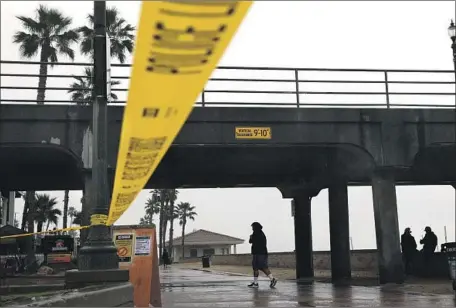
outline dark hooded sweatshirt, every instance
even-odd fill
[[[251,254],[254,255],[266,255],[268,254],[267,247],[267,242],[266,237],[264,233],[261,229],[258,229],[254,231],[250,237],[249,243],[251,243],[252,244],[251,249]]]

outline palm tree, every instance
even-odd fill
[[[168,245],[168,251],[171,255],[172,253],[173,244],[174,228],[173,230],[174,224],[174,220],[178,218],[177,212],[175,207],[175,203],[179,192],[175,189],[170,189],[168,195],[170,203],[168,217],[167,217],[170,222],[170,229]]]
[[[180,204],[179,202],[177,209],[179,221],[179,223],[182,227],[182,235],[181,240],[182,240],[181,244],[182,248],[182,258],[185,258],[185,230],[188,220],[195,220],[195,216],[197,216],[197,214],[195,211],[195,207],[190,205],[190,203],[186,202],[181,202]]]
[[[133,50],[134,40],[134,36],[132,33],[136,30],[133,26],[127,23],[125,19],[121,18],[117,8],[113,7],[111,8],[107,8],[106,13],[106,28],[107,34],[110,39],[110,53],[112,58],[117,58],[121,64],[125,62],[127,52],[131,54]],[[81,53],[84,55],[89,55],[93,59],[94,20],[94,16],[90,13],[87,18],[90,26],[84,26],[77,29],[78,32],[82,35],[82,39],[80,47]]]
[[[25,227],[27,224],[27,233],[34,233],[34,225],[36,214],[36,195],[34,191],[27,191],[23,196],[24,202],[24,206],[21,229],[25,231]],[[32,265],[36,263],[36,259],[34,245],[34,240],[28,240],[26,246],[26,265]]]
[[[25,231],[27,229],[28,234],[29,233],[34,233],[34,225],[36,214],[36,195],[34,191],[27,191],[23,196],[24,201],[24,205],[22,221],[21,229]]]
[[[80,225],[81,227],[82,223],[82,211],[76,211],[74,215],[74,219],[73,219],[72,223],[76,225]]]
[[[160,210],[159,208],[159,204],[156,202],[158,201],[153,198],[148,198],[146,202],[145,212],[146,212],[144,217],[140,219],[140,225],[152,225],[153,223],[153,219],[154,215],[158,214]]]
[[[61,12],[55,9],[51,9],[43,5],[39,5],[37,9],[35,18],[23,16],[16,16],[21,21],[24,31],[17,31],[13,37],[13,42],[20,45],[19,49],[22,57],[30,59],[40,53],[40,63],[37,96],[37,104],[44,104],[46,83],[47,83],[48,62],[51,62],[50,66],[53,67],[53,63],[58,62],[58,55],[66,56],[74,61],[74,51],[71,47],[72,43],[77,43],[79,39],[79,34],[70,28],[72,22],[72,18],[64,16]],[[35,196],[35,191],[28,191],[26,195],[21,229],[25,229],[25,222],[28,215],[28,228],[29,232],[34,229],[33,217],[35,210],[32,203]],[[30,211],[30,215],[26,214]]]
[[[93,91],[93,69],[90,67],[84,67],[84,77],[74,77],[75,81],[70,86],[71,90],[68,90],[68,93],[71,93],[71,100],[75,102],[79,105],[88,105],[92,103],[95,99]],[[112,100],[118,100],[117,94],[111,93],[109,99]],[[111,86],[118,85],[121,83],[118,81],[111,81]]]
[[[164,249],[165,247],[165,243],[167,234],[167,230],[168,222],[170,218],[169,216],[170,202],[170,193],[168,189],[162,189],[162,193],[164,200],[164,204],[162,209],[163,215],[162,213],[163,221],[163,227],[162,225],[163,231],[161,241],[161,247],[162,245]]]
[[[74,222],[74,220],[78,212],[74,207],[69,207],[68,212],[68,216],[70,219],[70,228]]]
[[[69,190],[65,190],[64,193],[64,199],[63,218],[63,228],[66,229],[67,227],[68,214],[69,198]]]
[[[58,55],[68,56],[72,60],[74,60],[74,51],[71,47],[71,43],[77,43],[79,39],[79,34],[75,31],[71,30],[72,18],[64,16],[61,12],[55,9],[51,9],[41,4],[36,11],[36,15],[35,19],[24,16],[16,16],[21,21],[24,31],[17,31],[13,37],[13,42],[20,45],[20,52],[22,57],[29,59],[40,53],[40,59],[39,78],[37,96],[37,104],[44,104],[48,68],[47,63],[51,61],[51,68],[54,62],[58,62]]]
[[[47,194],[36,194],[35,204],[36,212],[35,220],[37,224],[37,232],[41,232],[43,228],[43,224],[46,223],[46,231],[48,231],[51,223],[57,225],[59,217],[63,214],[60,209],[54,208],[57,204],[56,198],[52,198]]]
[[[152,198],[152,202],[156,203],[159,210],[159,256],[161,256],[164,247],[163,243],[164,243],[163,239],[165,238],[163,237],[164,231],[164,221],[165,215],[164,217],[165,207],[165,190],[161,189],[155,189],[149,193],[153,194],[152,195],[151,200]]]

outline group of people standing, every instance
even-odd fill
[[[406,274],[410,274],[412,271],[418,250],[417,249],[417,244],[410,228],[406,228],[404,232],[401,237],[401,245]],[[419,241],[423,246],[420,252],[421,252],[424,265],[424,269],[430,261],[436,249],[438,240],[435,234],[429,226],[427,226],[424,231],[425,233],[424,237]]]

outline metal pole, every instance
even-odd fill
[[[387,109],[391,108],[390,107],[390,103],[389,90],[388,79],[388,75],[387,71],[384,71],[385,88],[386,99]]]
[[[92,156],[93,160],[92,169],[92,181],[93,185],[91,202],[95,203],[91,206],[93,214],[102,214],[107,215],[109,211],[109,194],[107,172],[107,61],[106,26],[106,1],[94,1],[94,84],[95,102],[92,103],[93,114],[92,124],[93,134]],[[87,239],[80,251],[78,266],[80,270],[93,270],[118,269],[118,263],[117,250],[113,243],[110,227],[102,225],[91,226],[89,230]]]
[[[456,96],[456,37],[451,37],[452,43],[453,58],[454,68],[454,74],[455,88],[454,86],[455,94],[455,98]],[[455,193],[455,204],[454,209],[455,207],[455,237],[454,241],[456,242],[456,185],[453,185]],[[455,115],[455,121],[454,126],[455,130],[454,134],[455,141],[454,141],[456,146],[456,100],[455,102],[455,111],[454,109]],[[454,25],[453,22],[450,24]]]
[[[455,85],[454,89],[455,93],[455,98],[456,96],[456,37],[452,37],[452,46],[453,54],[454,72]],[[455,239],[454,241],[456,242],[456,186],[454,186],[455,196]],[[455,130],[455,146],[456,144],[456,100],[455,103],[455,124],[454,122]]]
[[[296,68],[294,72],[295,74],[295,82],[296,100],[297,108],[300,108],[300,104],[299,81],[299,72]]]

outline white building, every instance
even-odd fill
[[[10,225],[14,225],[15,202],[15,198],[20,198],[21,194],[17,192],[11,191],[12,192],[4,191],[0,191],[0,208],[2,212],[0,214],[1,219],[0,220],[0,228],[1,226]]]
[[[201,229],[184,235],[184,254],[185,258],[197,258],[206,255],[223,255],[236,254],[236,245],[243,244],[245,240],[221,234]],[[173,258],[173,262],[178,262],[182,257],[182,237],[178,237],[173,240],[173,246],[172,253],[169,254]],[[168,248],[168,242],[165,243],[165,248]]]

